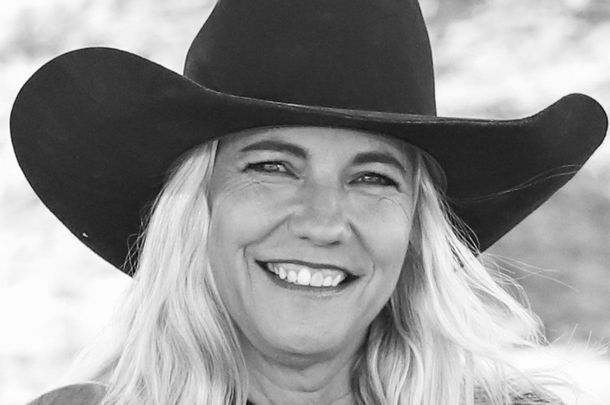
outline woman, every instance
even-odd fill
[[[113,324],[112,337],[94,346],[81,362],[91,364],[91,383],[72,386],[43,396],[34,403],[173,404],[276,404],[503,404],[558,403],[535,377],[519,371],[511,361],[511,349],[536,346],[540,338],[538,323],[485,268],[477,256],[570,180],[601,142],[606,130],[606,115],[597,103],[584,95],[570,95],[530,118],[508,121],[436,118],[432,66],[426,29],[416,1],[334,1],[294,2],[221,0],[193,42],[186,60],[185,78],[129,53],[101,48],[80,50],[55,58],[33,76],[19,94],[10,120],[13,142],[21,167],[41,199],[75,235],[102,257],[135,278],[120,318]]]

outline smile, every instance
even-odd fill
[[[302,264],[287,262],[259,262],[259,265],[285,282],[297,286],[304,286],[322,288],[335,288],[348,279],[351,276],[346,272],[336,268],[312,267]]]

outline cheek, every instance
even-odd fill
[[[390,197],[371,197],[354,203],[354,224],[362,242],[366,246],[375,267],[385,272],[391,273],[397,278],[406,255],[412,224],[412,204],[406,196],[394,196]]]
[[[239,322],[243,309],[248,307],[248,294],[244,293],[249,289],[250,279],[245,254],[248,245],[260,238],[265,233],[264,222],[260,215],[260,206],[252,197],[248,187],[229,183],[221,190],[217,190],[210,198],[211,215],[208,239],[208,246],[209,258],[216,285],[224,303],[227,307],[232,317]]]
[[[363,281],[362,287],[358,294],[357,300],[360,304],[350,313],[353,318],[362,328],[366,328],[387,302],[395,289],[405,260],[409,241],[412,219],[410,200],[402,196],[383,197],[375,196],[352,198],[352,222],[355,235],[363,252],[366,252],[364,258],[370,261],[371,271]]]
[[[235,244],[245,245],[249,242],[253,242],[262,238],[273,229],[281,219],[282,203],[285,199],[278,192],[274,192],[263,185],[255,183],[229,185],[211,199],[212,215],[211,232],[215,232],[218,241],[228,242],[236,248]]]
[[[263,185],[252,183],[227,183],[223,189],[219,190],[210,198],[211,218],[208,242],[212,267],[219,282],[223,279],[230,280],[233,286],[237,283],[243,282],[247,274],[245,270],[245,253],[247,249],[261,241],[281,223],[281,198],[265,189]]]

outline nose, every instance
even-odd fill
[[[344,241],[349,232],[349,225],[347,221],[345,196],[339,188],[331,185],[317,184],[307,184],[300,188],[297,197],[297,203],[294,211],[288,221],[288,226],[291,233],[301,239],[305,239],[314,244],[321,246],[338,244]]]

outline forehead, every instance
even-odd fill
[[[257,128],[231,134],[221,139],[219,143],[219,153],[237,151],[241,150],[249,145],[263,141],[270,141],[287,142],[297,145],[310,152],[327,152],[347,154],[374,150],[393,154],[402,159],[406,159],[408,147],[406,143],[381,134],[352,129],[325,127],[285,126],[278,127]]]

